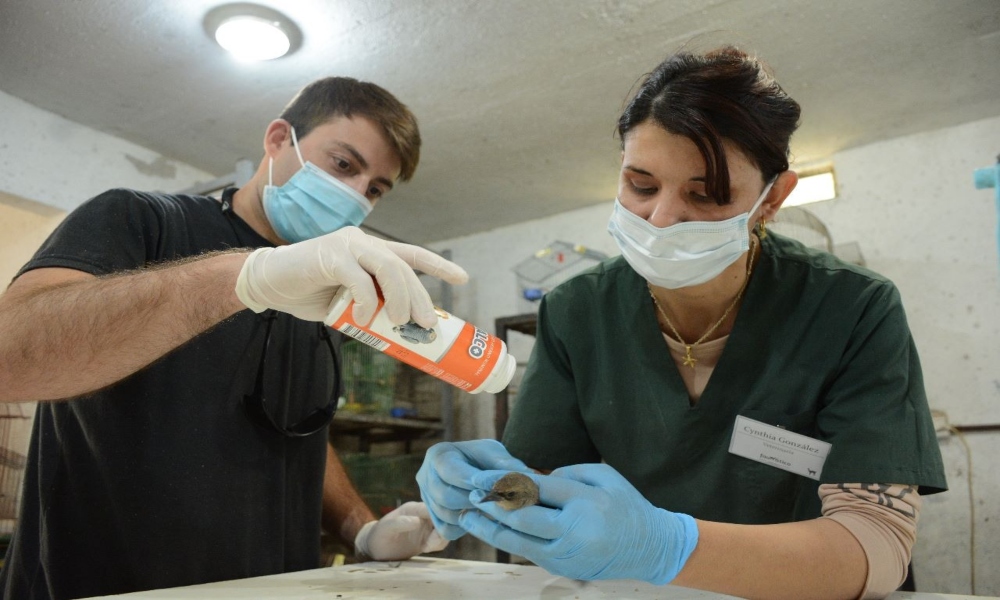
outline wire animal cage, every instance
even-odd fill
[[[345,339],[342,348],[342,374],[344,386],[343,392],[346,402],[342,408],[343,411],[351,413],[388,414],[393,405],[398,361],[361,342]]]
[[[780,209],[772,223],[768,223],[767,227],[780,234],[797,240],[806,246],[823,250],[830,253],[834,253],[834,245],[831,234],[825,224],[811,212],[801,207],[792,206]]]
[[[352,339],[344,339],[341,355],[344,403],[340,410],[346,414],[367,414],[401,416],[418,416],[422,418],[441,418],[441,382],[425,373],[376,350],[365,344]]]
[[[550,291],[560,283],[581,272],[599,263],[608,257],[605,253],[594,250],[581,245],[560,241],[554,241],[515,266],[513,270],[517,279],[519,290],[519,304],[530,310],[537,310],[538,302],[544,294]]]
[[[420,492],[416,482],[416,474],[423,461],[424,453],[383,456],[377,456],[361,453],[340,455],[342,462],[359,493],[375,514],[384,515],[407,501],[420,501]]]
[[[20,503],[27,448],[29,443],[33,414],[33,405],[13,403],[0,404],[0,562],[15,528]]]

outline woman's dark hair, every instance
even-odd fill
[[[766,182],[788,169],[789,141],[798,124],[801,108],[779,85],[760,61],[733,47],[723,47],[704,54],[679,53],[668,58],[643,78],[640,88],[628,104],[618,122],[617,131],[623,145],[628,132],[641,123],[651,121],[669,132],[689,138],[698,148],[706,163],[706,193],[722,206],[731,201],[728,166],[722,141],[727,139],[743,152],[761,172]]]

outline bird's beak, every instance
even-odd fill
[[[480,502],[494,502],[503,499],[495,492],[492,491],[486,495]]]

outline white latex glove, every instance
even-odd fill
[[[355,302],[353,317],[356,322],[366,324],[371,320],[377,307],[377,297],[373,277],[381,289],[387,315],[393,323],[402,324],[412,319],[425,328],[433,327],[438,321],[430,297],[415,273],[416,269],[454,284],[466,283],[468,276],[462,268],[430,251],[416,246],[383,240],[366,234],[356,227],[346,227],[333,233],[290,245],[258,249],[247,258],[238,277],[235,291],[239,299],[249,308],[258,313],[270,308],[310,321],[326,321],[332,298],[342,286],[347,286]]]
[[[355,539],[355,552],[359,556],[381,561],[404,560],[421,553],[441,551],[449,544],[434,528],[426,505],[421,502],[407,502],[376,521],[369,522],[362,527]]]

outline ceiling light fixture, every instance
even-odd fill
[[[782,206],[794,206],[834,199],[837,195],[836,181],[832,165],[828,165],[819,169],[796,171],[799,177],[797,185],[792,192],[785,200]]]
[[[295,51],[301,44],[302,37],[301,32],[294,22],[282,13],[268,7],[249,3],[234,3],[216,7],[207,13],[203,22],[205,30],[219,45],[241,60],[258,61],[275,59]]]

